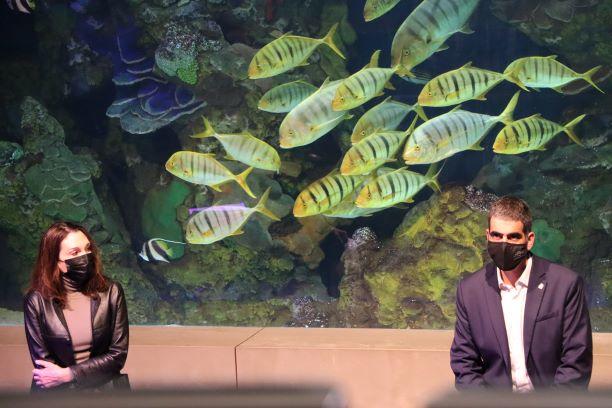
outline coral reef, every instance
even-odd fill
[[[380,247],[370,244],[370,249],[347,250],[343,256],[345,275],[340,287],[341,293],[339,308],[346,326],[375,326],[401,328],[451,328],[454,320],[454,289],[460,277],[478,269],[486,262],[484,231],[486,227],[486,213],[471,208],[467,203],[468,193],[464,187],[453,187],[440,194],[433,195],[429,200],[418,204],[407,213],[401,225],[395,230],[393,238],[383,243]],[[370,320],[365,320],[364,316],[370,316]]]
[[[106,274],[123,284],[130,307],[130,317],[133,322],[147,322],[155,320],[155,309],[150,306],[157,301],[157,295],[153,287],[138,270],[135,257],[130,250],[126,232],[118,215],[117,206],[107,194],[108,188],[101,179],[97,162],[89,153],[74,154],[64,143],[65,137],[64,130],[60,124],[45,108],[32,98],[26,98],[22,104],[21,124],[23,144],[23,158],[13,163],[0,167],[0,180],[3,185],[0,195],[0,209],[4,215],[0,219],[0,229],[3,233],[5,243],[10,250],[6,257],[6,266],[12,270],[2,268],[0,274],[5,292],[15,298],[19,298],[29,278],[29,272],[34,262],[39,236],[55,220],[71,220],[81,223],[90,231],[101,249]]]

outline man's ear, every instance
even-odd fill
[[[535,243],[535,233],[532,231],[528,233],[527,238],[527,249],[530,250],[532,249]]]

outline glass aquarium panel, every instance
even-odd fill
[[[531,208],[536,239],[535,254],[573,269],[585,279],[594,330],[612,331],[612,198],[611,86],[612,46],[610,42],[611,0],[226,0],[8,0],[0,3],[0,323],[22,322],[21,304],[37,254],[40,235],[57,219],[85,225],[101,250],[105,274],[124,286],[132,324],[418,328],[451,329],[455,319],[455,290],[458,280],[491,261],[486,252],[487,209],[496,198],[509,194],[524,198]]]

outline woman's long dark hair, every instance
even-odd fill
[[[38,291],[45,299],[53,299],[59,301],[63,307],[66,302],[66,291],[63,284],[61,272],[58,265],[61,243],[69,233],[80,231],[86,236],[90,243],[90,250],[93,255],[94,263],[93,273],[89,280],[83,288],[82,293],[92,297],[96,297],[98,292],[105,291],[108,287],[108,283],[106,279],[102,274],[102,266],[98,249],[89,233],[80,225],[69,222],[56,222],[43,234],[40,241],[38,254],[31,279],[30,290]]]

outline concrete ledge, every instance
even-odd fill
[[[449,351],[453,333],[447,330],[337,329],[193,327],[173,326],[131,326],[130,331],[130,351],[124,371],[129,374],[133,388],[213,386],[248,386],[262,384],[335,384],[346,396],[351,407],[419,407],[435,396],[453,389],[453,376],[449,366]],[[0,373],[0,388],[28,391],[32,367],[26,345],[23,326],[0,326],[0,360],[5,368]],[[591,389],[612,387],[612,333],[595,333],[594,338],[594,366]]]

